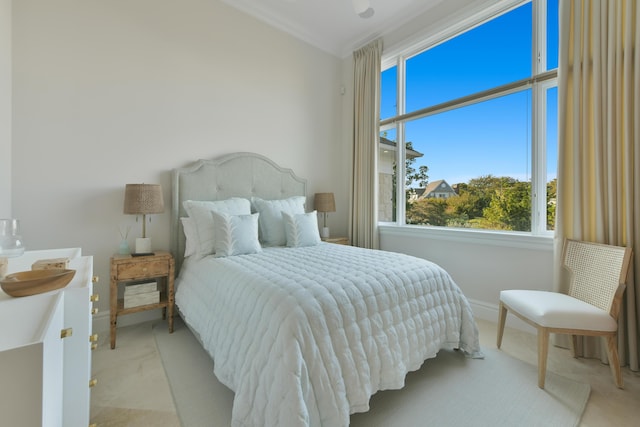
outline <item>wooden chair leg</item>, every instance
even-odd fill
[[[549,333],[547,329],[542,327],[538,327],[538,384],[539,388],[544,389],[546,372],[547,357],[548,351]]]
[[[497,348],[499,349],[501,346],[502,339],[504,330],[507,313],[507,309],[502,302],[500,302],[499,309],[499,314],[497,334]]]
[[[615,383],[618,388],[623,388],[623,382],[618,353],[617,344],[617,335],[611,335],[604,337],[606,338],[607,350],[609,361],[610,368],[612,373],[613,377]]]

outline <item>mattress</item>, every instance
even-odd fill
[[[478,332],[469,303],[447,272],[432,262],[402,254],[323,243],[315,246],[299,248],[267,248],[257,254],[218,258],[186,259],[176,283],[176,303],[184,320],[197,335],[205,349],[213,358],[215,376],[235,393],[232,415],[233,426],[348,426],[350,414],[369,410],[369,398],[378,390],[403,388],[406,373],[419,369],[425,359],[434,357],[442,348],[457,348],[474,357],[481,357]]]

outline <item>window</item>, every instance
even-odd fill
[[[440,39],[411,52],[403,52],[392,58],[384,57],[382,74],[379,173],[379,221],[403,224],[525,232],[540,234],[553,230],[555,215],[555,189],[557,154],[557,67],[558,37],[557,0],[534,0],[519,3],[516,7],[487,16],[455,34],[442,34]]]

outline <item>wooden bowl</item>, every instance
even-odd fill
[[[76,270],[66,269],[51,269],[47,270],[35,270],[19,272],[8,275],[1,279],[0,284],[4,292],[13,297],[19,297],[32,295],[50,291],[64,287],[71,281],[75,274]]]

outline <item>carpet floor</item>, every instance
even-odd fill
[[[485,359],[469,359],[459,352],[441,351],[435,359],[426,360],[420,370],[408,374],[404,388],[400,390],[389,390],[376,393],[370,401],[370,412],[351,415],[351,426],[458,426],[462,425],[485,426],[578,426],[590,393],[590,386],[566,378],[551,372],[547,373],[545,390],[537,388],[537,368],[495,349],[484,349]],[[230,426],[233,393],[216,379],[213,373],[213,362],[181,320],[176,318],[174,334],[169,335],[165,327],[154,328],[154,335],[182,427]]]

